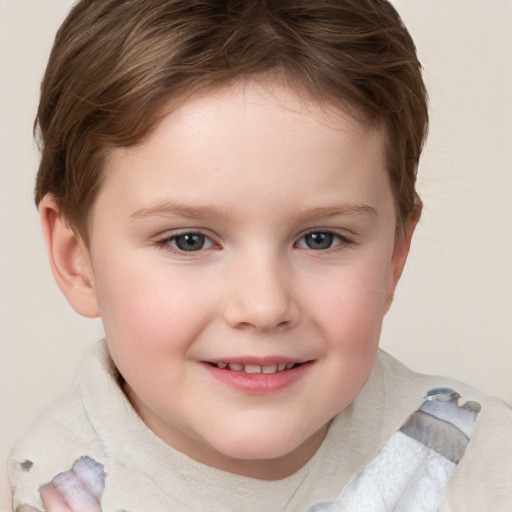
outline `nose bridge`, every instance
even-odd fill
[[[229,278],[230,282],[228,287],[230,291],[224,312],[227,323],[233,327],[264,331],[279,328],[288,328],[294,325],[298,321],[299,313],[297,298],[294,293],[290,266],[288,261],[275,250],[259,249],[248,250],[234,258]]]

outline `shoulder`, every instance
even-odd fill
[[[464,510],[480,510],[507,511],[512,510],[512,409],[500,399],[486,394],[460,381],[447,377],[421,374],[412,371],[390,355],[380,349],[375,365],[375,371],[388,396],[398,396],[397,402],[404,401],[403,395],[413,396],[419,400],[431,389],[443,387],[452,389],[461,395],[460,404],[473,400],[481,404],[481,410],[476,421],[472,435],[464,456],[451,477],[442,500],[440,510],[444,512]]]
[[[482,408],[474,427],[474,431],[463,458],[452,475],[444,498],[442,511],[473,510],[492,510],[496,512],[512,510],[512,409],[499,399],[475,391],[475,395]],[[469,500],[472,506],[466,509]]]
[[[424,374],[416,372],[410,369],[401,362],[383,350],[379,349],[374,367],[374,372],[379,379],[383,384],[387,392],[399,395],[405,393],[408,395],[415,394],[420,403],[429,390],[442,387],[453,389],[460,394],[462,401],[476,401],[481,404],[482,410],[489,411],[499,411],[507,417],[512,411],[510,407],[498,398],[486,394],[456,379],[446,376]]]
[[[38,490],[40,486],[52,480],[54,476],[71,468],[76,461],[85,456],[89,456],[101,461],[106,458],[105,448],[90,420],[88,412],[85,408],[79,382],[77,382],[70,391],[33,419],[17,440],[7,459],[7,469],[13,493],[14,508],[22,504],[27,504],[42,509]]]
[[[15,507],[22,504],[26,504],[41,509],[38,490],[40,486],[51,481],[54,476],[72,467],[74,462],[85,455],[95,456],[98,460],[104,458],[104,450],[89,421],[81,404],[80,395],[77,389],[75,388],[43,413],[33,419],[12,449],[7,460],[7,469],[14,496]]]
[[[399,401],[403,395],[412,396],[420,403],[429,391],[435,388],[451,388],[461,396],[460,402],[477,401],[482,408],[474,431],[478,433],[495,429],[499,432],[503,432],[512,439],[512,409],[502,400],[482,392],[456,379],[449,377],[423,374],[412,371],[402,363],[386,352],[379,350],[374,368],[374,373],[382,388],[382,393],[385,393],[391,397],[395,396]]]

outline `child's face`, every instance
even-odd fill
[[[381,325],[407,252],[407,243],[395,238],[396,215],[379,132],[366,129],[346,115],[301,102],[291,91],[275,83],[272,90],[252,82],[231,86],[191,99],[167,117],[140,147],[114,150],[107,161],[106,178],[91,215],[90,274],[112,357],[126,381],[125,391],[145,423],[170,445],[204,463],[230,471],[263,478],[278,478],[295,470],[308,460],[324,438],[329,420],[353,401],[369,376],[379,340]]]

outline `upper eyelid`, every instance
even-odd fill
[[[316,229],[311,229],[303,233],[297,238],[293,244],[293,247],[299,250],[313,251],[318,254],[328,254],[351,248],[356,244],[353,238],[348,236],[336,229],[322,229],[314,228]],[[338,241],[331,246],[324,249],[314,249],[310,247],[305,247],[301,245],[307,243],[303,241],[307,236],[316,233],[328,233],[338,238]]]
[[[311,228],[301,233],[295,240],[299,240],[305,236],[315,233],[329,233],[341,237],[342,239],[351,240],[355,237],[355,233],[349,232],[351,231],[345,229],[329,228]]]
[[[181,228],[179,229],[174,229],[166,231],[160,234],[155,236],[156,241],[161,240],[167,240],[175,238],[181,236],[191,234],[196,234],[204,236],[214,241],[217,237],[209,230],[202,228]]]
[[[154,237],[154,244],[163,248],[167,248],[178,253],[191,254],[199,252],[203,252],[214,249],[220,246],[220,245],[216,237],[209,234],[203,229],[192,229],[185,228],[181,229],[169,231],[158,236]],[[189,252],[185,251],[180,251],[180,249],[174,247],[169,243],[178,237],[192,234],[201,235],[211,242],[212,247]]]

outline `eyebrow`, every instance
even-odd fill
[[[153,205],[141,207],[131,214],[130,218],[141,220],[154,217],[178,217],[194,219],[217,220],[226,220],[232,216],[227,209],[220,209],[216,207],[204,206],[194,206],[182,204],[173,201],[167,200]]]
[[[314,219],[338,216],[359,216],[378,217],[378,212],[374,207],[365,204],[343,203],[338,205],[326,206],[312,208],[310,209],[299,210],[294,214],[299,218]]]
[[[139,208],[129,216],[136,220],[142,220],[154,217],[177,217],[194,219],[215,220],[225,221],[232,217],[232,213],[227,209],[210,206],[194,206],[178,203],[170,200],[166,200],[156,204]],[[323,219],[336,216],[354,216],[377,217],[378,213],[376,209],[369,205],[364,204],[342,203],[343,204],[316,207],[305,209],[298,209],[291,212],[292,216],[301,220],[308,219],[312,220],[317,219]]]

